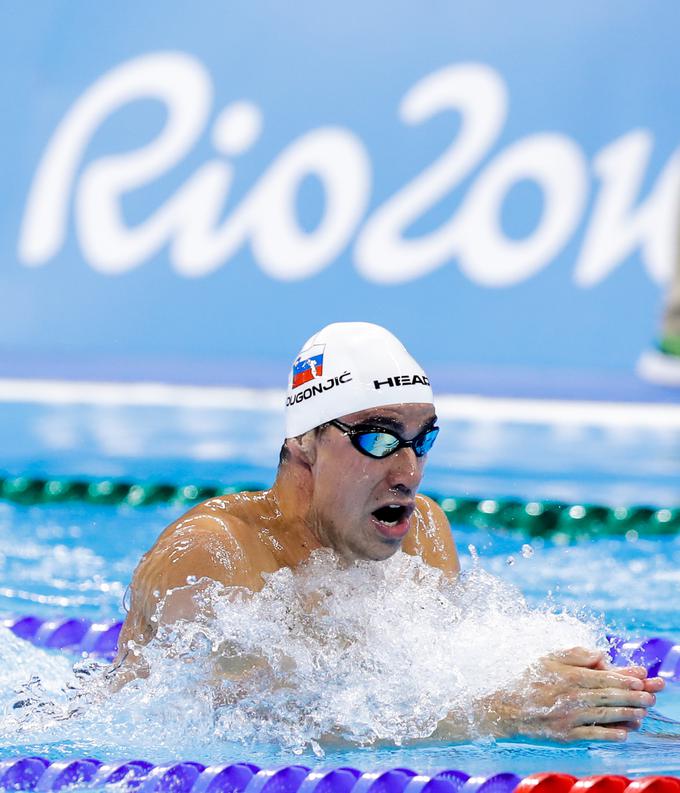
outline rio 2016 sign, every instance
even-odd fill
[[[180,52],[157,52],[125,62],[98,79],[68,110],[46,146],[29,191],[18,246],[19,261],[28,266],[46,265],[64,246],[71,204],[74,208],[76,235],[85,260],[98,271],[113,276],[141,266],[167,245],[172,266],[181,276],[200,278],[224,266],[247,243],[258,266],[274,280],[301,281],[328,267],[350,244],[356,269],[368,282],[388,284],[408,283],[453,261],[472,282],[487,287],[507,287],[531,278],[551,263],[573,237],[593,193],[593,206],[573,269],[575,283],[586,288],[600,283],[633,252],[639,250],[648,274],[659,283],[670,274],[680,186],[680,153],[673,153],[642,200],[641,194],[655,139],[648,129],[634,129],[604,146],[589,163],[579,145],[567,135],[551,132],[529,134],[483,162],[503,131],[509,103],[505,82],[495,69],[480,63],[456,63],[437,70],[407,88],[398,111],[402,123],[415,126],[444,113],[458,112],[462,123],[450,145],[418,175],[368,213],[373,184],[371,159],[364,143],[352,130],[338,126],[316,126],[282,150],[234,210],[224,217],[238,157],[256,145],[267,123],[260,108],[250,101],[233,102],[212,118],[213,88],[210,76],[198,59]],[[86,149],[97,130],[115,112],[141,98],[162,102],[168,119],[154,141],[133,151],[101,157],[83,166]],[[208,128],[216,156],[203,164],[141,224],[130,228],[122,217],[122,197],[157,180],[187,156]],[[542,216],[531,233],[517,240],[504,234],[501,222],[502,205],[512,187],[528,179],[542,194]],[[453,216],[436,230],[416,238],[406,236],[404,231],[456,188],[469,175],[481,167]],[[322,218],[312,231],[303,229],[295,213],[296,196],[305,177],[317,177],[326,194]]]

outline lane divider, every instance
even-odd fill
[[[680,506],[629,505],[612,507],[598,504],[573,503],[551,500],[535,500],[479,498],[430,494],[442,507],[452,524],[484,529],[512,531],[531,536],[561,536],[572,539],[600,536],[615,536],[628,537],[674,535],[680,533]],[[92,504],[141,507],[163,504],[189,505],[215,496],[266,489],[262,483],[240,482],[229,485],[213,485],[202,483],[173,484],[165,482],[141,482],[113,479],[50,478],[22,476],[0,476],[0,499],[26,505],[80,501]]]
[[[311,772],[307,766],[295,765],[272,769],[261,769],[250,763],[209,766],[193,762],[174,763],[156,766],[143,760],[106,763],[91,757],[51,762],[45,757],[23,757],[0,762],[0,790],[32,790],[42,793],[57,791],[80,784],[89,788],[117,784],[121,790],[135,790],[141,793],[680,793],[680,778],[667,776],[647,776],[632,780],[627,777],[612,774],[577,778],[570,775],[553,772],[534,774],[523,778],[513,773],[500,773],[489,776],[471,776],[456,769],[445,770],[431,777],[421,775],[408,768],[393,768],[385,771],[361,773],[358,769],[346,766]]]
[[[294,765],[273,769],[262,769],[249,763],[208,766],[195,762],[154,765],[143,760],[105,763],[93,757],[50,762],[47,758],[35,756],[0,761],[0,790],[54,792],[79,784],[90,788],[117,783],[120,790],[135,790],[141,793],[680,793],[680,778],[668,776],[647,776],[632,780],[621,775],[600,775],[580,778],[555,772],[537,773],[523,778],[513,773],[499,773],[488,776],[471,776],[457,769],[445,770],[429,778],[407,768],[396,768],[378,772],[363,772],[350,766],[314,771],[303,765]]]
[[[64,650],[76,654],[84,654],[110,659],[116,654],[118,637],[122,626],[122,621],[91,621],[85,618],[41,618],[32,614],[0,620],[0,625],[10,630],[18,637],[44,648]],[[621,666],[633,664],[645,666],[650,676],[660,676],[668,682],[680,682],[680,645],[667,638],[651,637],[633,640],[615,636],[607,636],[610,643],[610,657],[613,663]]]

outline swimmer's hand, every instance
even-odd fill
[[[630,731],[639,729],[648,707],[655,705],[655,694],[665,687],[661,678],[648,678],[645,668],[636,666],[622,668],[610,666],[603,653],[578,647],[545,657],[532,667],[512,689],[500,691],[479,701],[471,724],[459,714],[452,714],[440,722],[433,738],[456,741],[488,736],[499,738],[526,737],[565,742],[578,741],[625,741]]]
[[[488,713],[484,720],[489,733],[498,737],[526,736],[561,741],[625,741],[630,731],[639,729],[648,708],[656,703],[655,693],[661,691],[665,684],[661,678],[648,678],[644,667],[613,667],[609,665],[603,653],[578,647],[547,656],[525,675],[519,687],[510,692],[502,691],[487,700]]]

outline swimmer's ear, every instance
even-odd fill
[[[316,433],[312,430],[299,436],[292,438],[286,439],[286,446],[292,459],[302,464],[310,467],[316,462]]]

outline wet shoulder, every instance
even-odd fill
[[[121,648],[130,637],[145,644],[154,634],[158,623],[153,621],[159,605],[171,592],[176,602],[178,593],[208,579],[230,587],[241,587],[256,592],[264,586],[263,572],[273,572],[277,567],[275,561],[252,528],[225,504],[214,498],[191,509],[167,527],[150,550],[143,556],[135,571],[130,589],[131,605],[123,630]],[[193,601],[190,591],[185,601]]]
[[[458,574],[459,568],[459,562],[455,544],[448,519],[440,506],[431,498],[419,493],[416,497],[416,507],[411,520],[411,528],[404,542],[403,549],[406,553],[421,556],[425,562],[452,575]]]
[[[260,589],[263,583],[261,573],[276,570],[276,564],[272,554],[261,540],[258,530],[241,515],[238,501],[233,503],[233,496],[211,499],[192,508],[165,529],[143,561],[143,565],[151,576],[165,588],[183,585],[188,577],[198,578],[207,577],[227,585],[246,586],[252,589]]]

